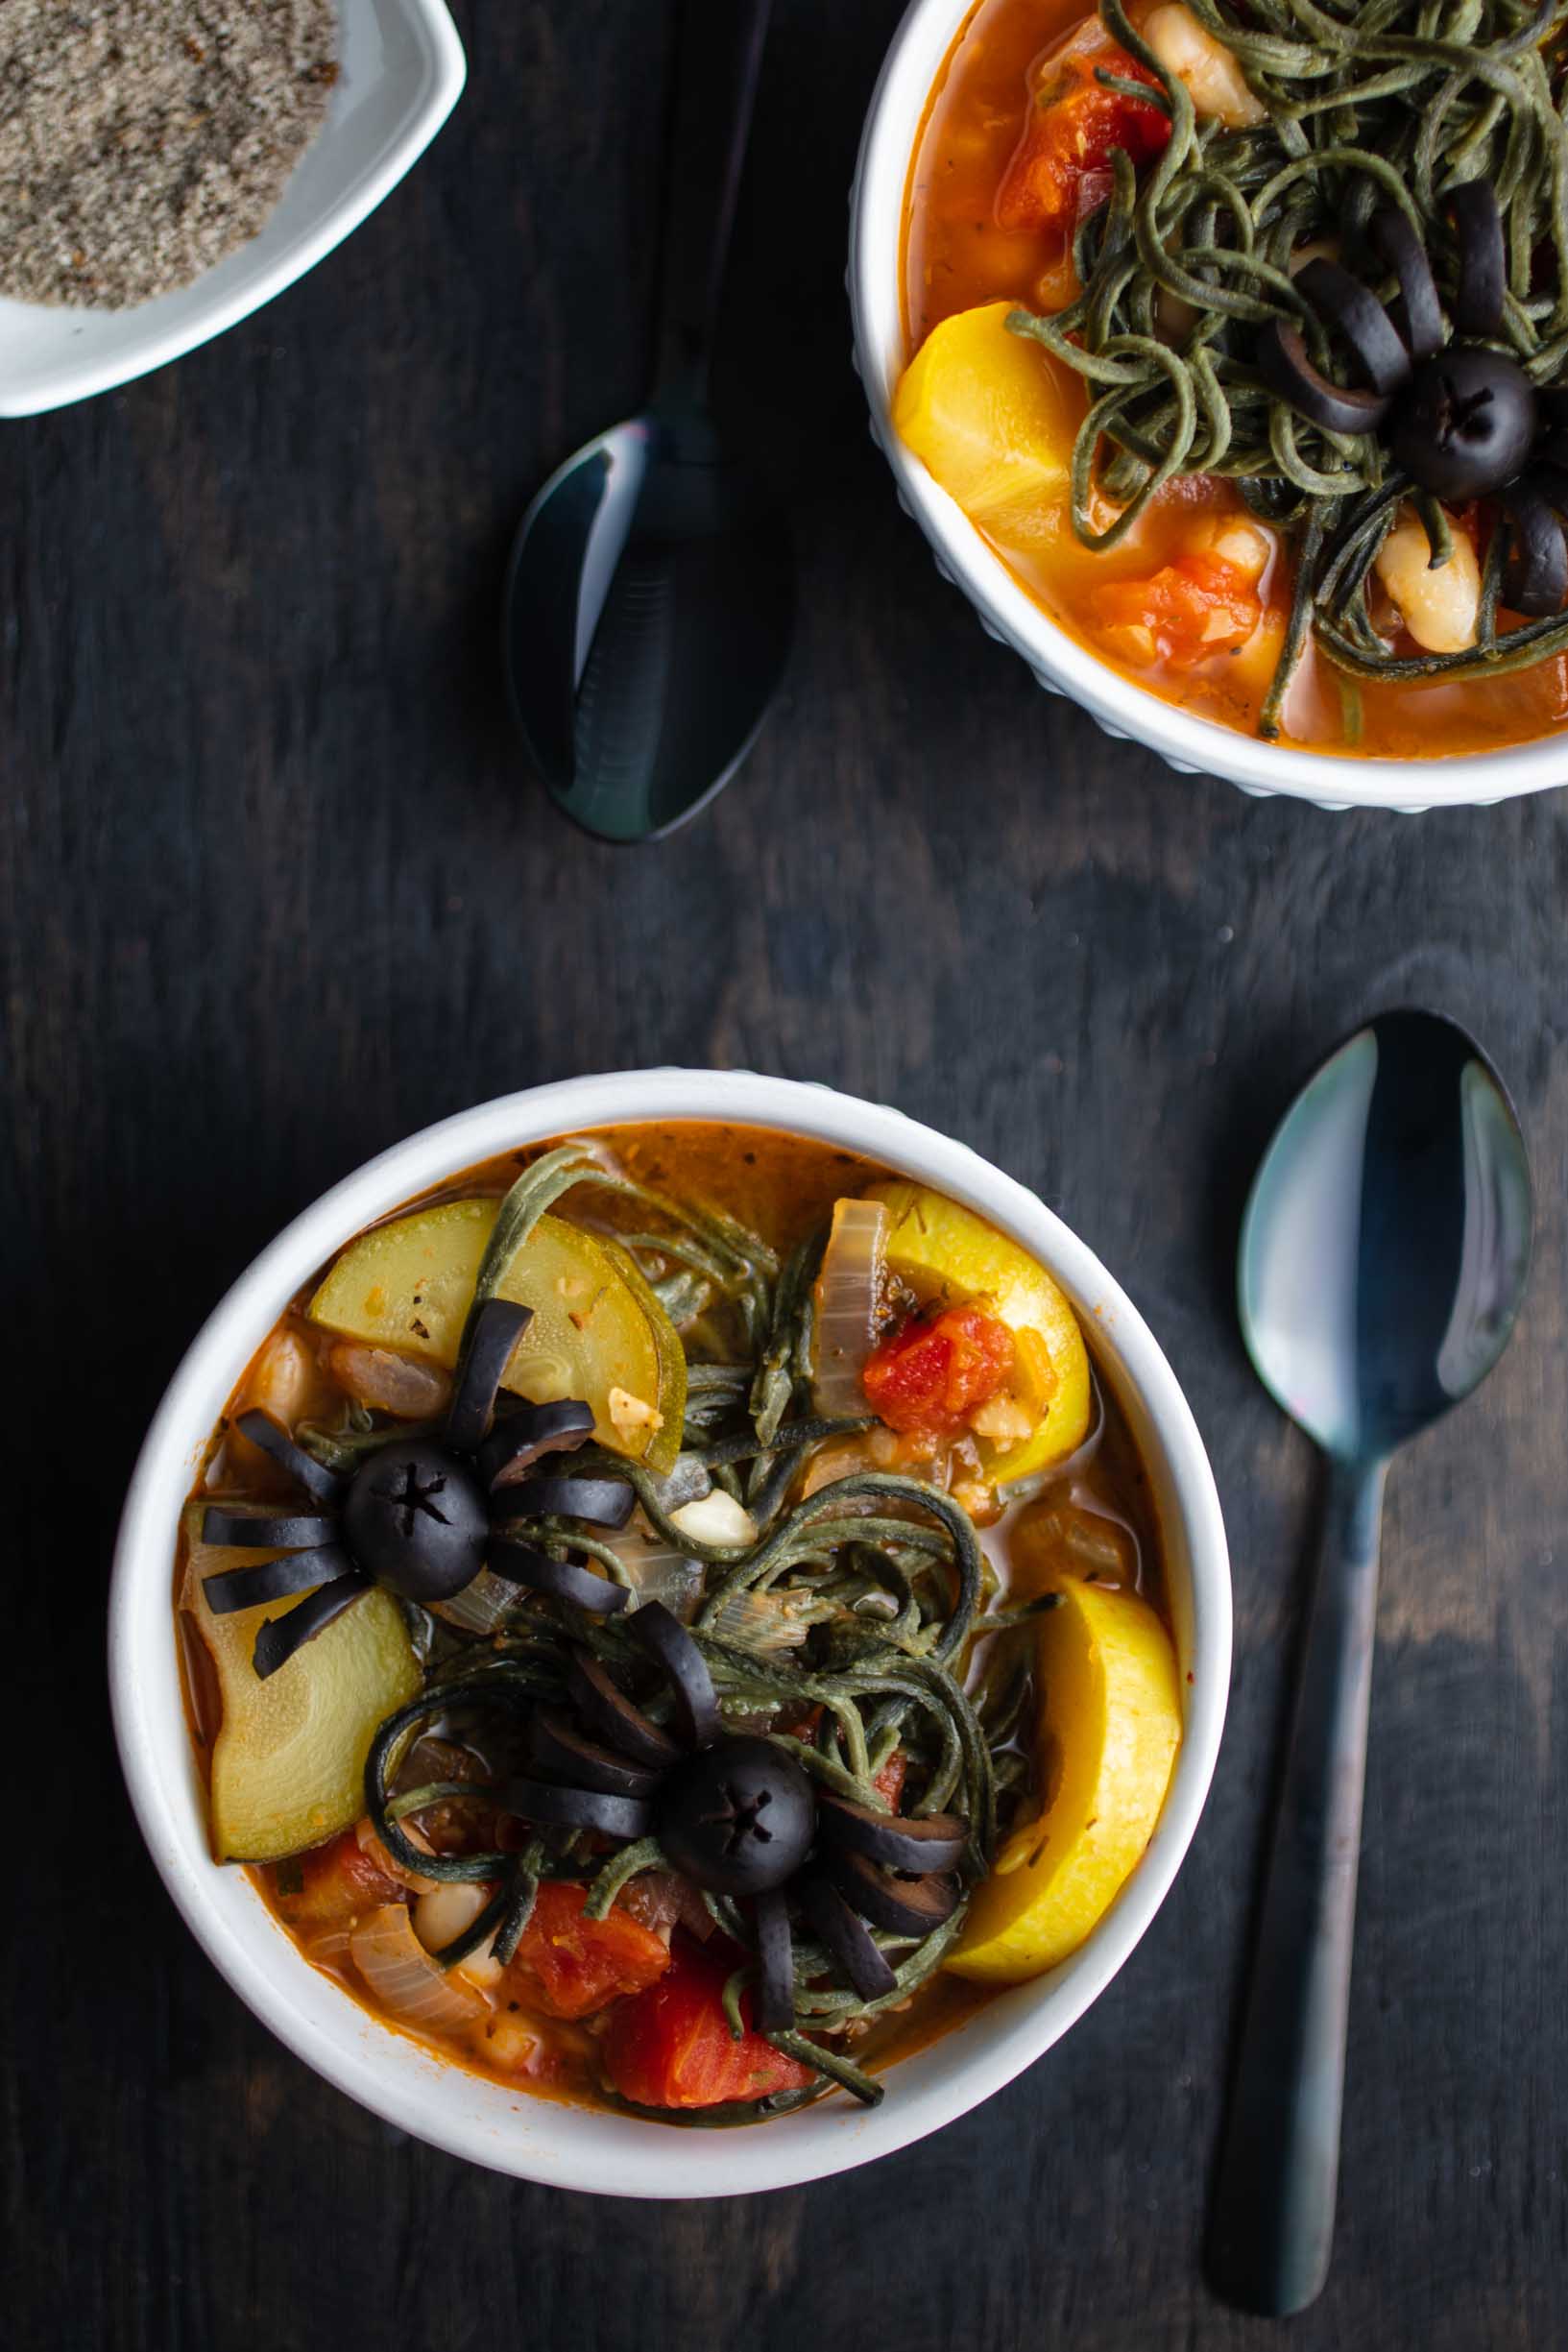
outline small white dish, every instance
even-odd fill
[[[447,117],[464,85],[467,61],[445,0],[339,0],[339,77],[326,121],[291,178],[277,208],[255,237],[186,286],[131,309],[115,311],[25,303],[0,297],[0,418],[16,418],[54,409],[125,383],[191,351],[249,315],[307,272],[363,221],[404,176]]]
[[[486,1103],[413,1135],[334,1187],[265,1249],[214,1311],[178,1370],[148,1434],[128,1492],[115,1556],[108,1632],[111,1698],[120,1756],[138,1821],[156,1864],[190,1928],[238,1995],[307,2065],[387,2121],[458,2156],[538,2182],[616,2195],[668,2198],[726,2195],[822,2178],[903,2147],[971,2109],[1048,2050],[1112,1980],[1164,1901],[1194,1833],[1216,1763],[1231,1668],[1231,1593],[1223,1521],[1203,1443],[1177,1382],[1143,1319],[1089,1249],[1025,1189],[959,1144],[895,1112],[821,1087],[742,1073],[658,1070],[565,1080]],[[1151,1482],[1162,1531],[1186,1712],[1184,1738],[1159,1826],[1133,1876],[1081,1950],[1043,1977],[1001,1994],[958,2028],[893,2068],[882,2106],[867,2112],[840,2095],[751,2128],[712,2133],[534,2098],[467,2072],[378,2022],[305,1961],[241,1871],[215,1867],[181,1693],[171,1605],[180,1511],[233,1383],[288,1299],[352,1234],[419,1193],[487,1157],[530,1142],[611,1123],[701,1119],[772,1127],[861,1153],[947,1193],[1011,1233],[1056,1275],[1093,1334],[1097,1362],[1126,1411]]]
[[[932,92],[977,0],[913,0],[894,36],[868,109],[851,201],[849,283],[856,363],[870,404],[872,431],[893,470],[901,502],[927,535],[939,571],[968,597],[987,633],[1021,655],[1044,689],[1078,702],[1112,738],[1136,740],[1184,773],[1203,772],[1226,779],[1250,794],[1300,797],[1329,812],[1363,806],[1417,814],[1430,807],[1483,804],[1568,784],[1568,742],[1561,735],[1492,753],[1410,762],[1327,755],[1274,745],[1183,712],[1094,658],[1033,601],[961,510],[900,439],[891,423],[891,400],[906,357],[902,292],[904,206],[909,167]]]

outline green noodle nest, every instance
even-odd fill
[[[905,1811],[929,1815],[956,1806],[970,1825],[961,1896],[951,1915],[926,1935],[873,1933],[894,1975],[892,1991],[863,2000],[824,1947],[801,1935],[794,1944],[794,2030],[770,2035],[776,2047],[869,2105],[883,2088],[853,2062],[844,2046],[934,1975],[962,1928],[970,1893],[990,1868],[1007,1811],[1027,1786],[1029,1767],[1017,1736],[1029,1697],[1028,1628],[1056,1596],[998,1609],[995,1579],[966,1514],[948,1493],[908,1476],[859,1470],[792,1500],[804,1461],[820,1443],[869,1427],[869,1417],[823,1420],[810,1414],[813,1283],[826,1236],[818,1232],[783,1263],[760,1236],[718,1212],[678,1202],[629,1180],[580,1144],[562,1145],[530,1163],[504,1199],[478,1275],[470,1323],[547,1208],[575,1191],[585,1217],[599,1202],[682,1329],[690,1366],[682,1454],[746,1507],[759,1532],[748,1544],[707,1543],[670,1519],[666,1480],[619,1457],[585,1447],[573,1464],[629,1481],[651,1529],[703,1570],[692,1632],[730,1728],[771,1722],[769,1735],[819,1783],[874,1809],[886,1809],[875,1778],[897,1747],[906,1758]],[[445,1882],[500,1882],[479,1918],[436,1958],[450,1967],[491,1936],[503,1962],[516,1952],[545,1879],[583,1884],[589,1916],[602,1917],[637,1873],[666,1865],[650,1836],[605,1855],[576,1831],[536,1836],[522,1852],[434,1854],[411,1842],[402,1825],[431,1805],[484,1796],[471,1781],[403,1785],[403,1772],[423,1732],[477,1726],[486,1746],[543,1704],[564,1704],[572,1651],[587,1647],[608,1669],[636,1670],[624,1622],[521,1590],[489,1637],[465,1636],[414,1603],[404,1604],[425,1668],[425,1688],[379,1726],[366,1761],[366,1809],[391,1855],[405,1868]],[[587,1524],[544,1517],[519,1531],[557,1559],[579,1556],[620,1583],[631,1581],[617,1549]],[[339,1467],[407,1430],[302,1431],[311,1452]],[[781,1650],[744,1629],[776,1608],[811,1627],[809,1649]],[[728,1897],[703,1895],[712,1919],[744,1953],[757,1951],[751,1917]],[[798,2102],[808,2091],[677,2121],[752,2122]],[[750,1958],[730,1978],[725,2004],[738,2033],[742,1989],[757,1972]],[[978,1671],[969,1674],[974,1641],[998,1635]],[[656,1721],[668,1719],[668,1695],[645,1702]]]
[[[1532,0],[1377,0],[1318,5],[1313,0],[1187,0],[1192,13],[1233,55],[1267,119],[1242,131],[1196,120],[1192,98],[1133,28],[1120,0],[1103,0],[1098,14],[1113,37],[1158,80],[1159,89],[1101,72],[1105,85],[1163,107],[1172,122],[1170,144],[1140,177],[1118,150],[1111,199],[1079,226],[1073,250],[1082,294],[1054,317],[1015,311],[1008,323],[1085,378],[1096,394],[1073,447],[1071,518],[1079,542],[1097,551],[1119,544],[1158,491],[1174,477],[1198,474],[1232,480],[1249,509],[1292,540],[1296,579],[1284,647],[1258,726],[1277,737],[1284,694],[1309,631],[1342,677],[1350,740],[1357,730],[1356,682],[1500,677],[1568,649],[1568,613],[1498,632],[1505,533],[1493,530],[1484,571],[1478,643],[1464,652],[1397,657],[1374,625],[1366,595],[1373,564],[1403,500],[1414,497],[1439,566],[1452,546],[1442,510],[1399,471],[1375,434],[1344,434],[1312,425],[1260,374],[1253,357],[1259,329],[1271,319],[1298,328],[1317,368],[1331,373],[1329,336],[1290,275],[1300,247],[1331,242],[1374,293],[1394,295],[1398,284],[1366,245],[1365,228],[1377,206],[1396,205],[1419,232],[1446,302],[1454,290],[1458,249],[1443,211],[1446,192],[1472,178],[1490,182],[1501,208],[1508,275],[1502,344],[1540,389],[1558,382],[1568,362],[1568,156],[1562,43],[1568,5]],[[1193,321],[1172,338],[1162,296],[1191,306]],[[1104,529],[1095,528],[1097,491],[1121,510]]]

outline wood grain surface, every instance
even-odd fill
[[[899,0],[778,0],[737,237],[720,394],[797,519],[803,618],[785,692],[751,764],[708,817],[663,847],[617,854],[568,832],[520,767],[497,690],[497,594],[508,537],[529,492],[572,445],[637,403],[647,353],[671,6],[467,0],[470,91],[433,152],[361,232],[270,309],[171,370],[60,417],[0,427],[0,919],[9,1117],[0,1137],[12,1453],[5,1481],[11,1705],[4,2129],[8,2331],[17,2345],[167,2352],[552,2344],[588,2352],[896,2344],[900,2352],[1251,2352],[1284,2338],[1208,2297],[1196,2254],[1315,1487],[1313,1465],[1248,1374],[1230,1303],[1236,1219],[1252,1159],[1304,1067],[1370,1008],[1420,999],[1471,1023],[1516,1090],[1539,1181],[1538,1264],[1518,1340],[1485,1392],[1400,1463],[1391,1485],[1337,2261],[1326,2297],[1289,2336],[1310,2352],[1483,2352],[1568,2341],[1568,1885],[1558,1797],[1568,1738],[1565,1234],[1568,804],[1555,795],[1481,812],[1337,817],[1173,774],[1036,689],[935,574],[866,436],[843,296],[844,202],[860,115]],[[667,1061],[748,1065],[872,1094],[969,1140],[1057,1206],[1125,1281],[1170,1354],[1211,1445],[1233,1538],[1239,1641],[1230,1728],[1210,1807],[1177,1889],[1120,1980],[1059,2049],[978,2113],[896,2159],[816,2189],[683,2208],[615,2206],[493,2178],[397,2136],[319,2082],[254,2024],[186,1936],[142,1852],[121,1791],[102,1699],[101,1607],[120,1491],[151,1407],[199,1320],[261,1244],[322,1187],[408,1129],[495,1092],[570,1072]]]

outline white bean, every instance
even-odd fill
[[[1433,570],[1428,535],[1417,515],[1406,508],[1376,557],[1375,572],[1417,645],[1438,654],[1465,650],[1476,643],[1481,585],[1479,565],[1473,543],[1461,529],[1452,529],[1453,552],[1447,564]]]
[[[1167,70],[1186,85],[1197,116],[1218,121],[1228,128],[1243,128],[1265,120],[1266,109],[1247,85],[1236,58],[1202,26],[1187,6],[1178,4],[1157,6],[1143,23],[1143,36]]]
[[[431,1952],[444,1948],[471,1927],[490,1899],[487,1889],[471,1883],[444,1883],[420,1897],[413,1910],[413,1926],[420,1942]],[[463,1975],[478,1984],[496,1981],[502,1972],[488,1942],[458,1964]]]

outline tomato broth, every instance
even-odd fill
[[[1319,751],[1408,759],[1490,750],[1549,735],[1568,715],[1568,653],[1558,648],[1503,675],[1382,676],[1427,659],[1422,647],[1440,642],[1391,601],[1380,553],[1366,610],[1387,643],[1371,676],[1347,676],[1310,631],[1274,719],[1265,709],[1285,642],[1299,538],[1248,511],[1233,482],[1200,473],[1180,473],[1157,494],[1122,543],[1098,552],[1083,545],[1068,521],[1065,450],[1088,408],[1084,383],[1041,350],[1033,353],[1062,410],[1056,468],[1031,502],[1018,447],[1036,426],[996,419],[1015,405],[1007,352],[989,359],[979,327],[987,305],[1007,305],[1049,319],[1078,292],[1071,236],[1110,188],[1110,148],[1122,144],[1141,165],[1141,185],[1168,132],[1154,107],[1105,91],[1091,69],[1145,72],[1120,49],[1098,49],[1065,80],[1061,60],[1103,31],[1075,0],[979,0],[943,65],[911,160],[905,203],[903,286],[908,357],[942,381],[930,383],[912,363],[894,414],[901,431],[980,528],[1021,586],[1080,644],[1135,682],[1193,715]],[[1448,521],[1463,544],[1444,579],[1474,601],[1496,517],[1486,503],[1452,501]],[[969,349],[929,342],[935,331],[967,317],[975,326]],[[972,446],[986,431],[1002,436],[989,472]],[[1179,344],[1185,321],[1170,307],[1158,313],[1161,333]],[[1025,489],[1000,506],[998,484],[1010,465]],[[1119,510],[1097,495],[1094,524],[1103,530]],[[998,308],[989,348],[996,354],[1005,311]],[[1423,595],[1427,555],[1412,568]],[[1148,25],[1148,1],[1129,13]],[[1503,625],[1518,624],[1504,596]],[[1190,13],[1164,7],[1166,21]]]
[[[1155,1515],[1138,1449],[1068,1301],[1026,1253],[964,1209],[850,1154],[778,1131],[688,1124],[612,1128],[470,1168],[353,1240],[289,1306],[238,1381],[186,1511],[174,1585],[191,1734],[207,1779],[215,1862],[247,1868],[284,1933],[350,1997],[455,2062],[521,2090],[673,2120],[757,2122],[826,2091],[877,2100],[888,2067],[1082,1938],[1098,1913],[1074,1874],[1086,1822],[1119,1814],[1130,1869],[1156,1816],[1181,1728]],[[1128,1763],[1114,1722],[1073,1693],[1091,1655],[1114,1699],[1165,1719],[1155,1750]],[[451,1566],[467,1498],[490,1482],[470,1561]]]

